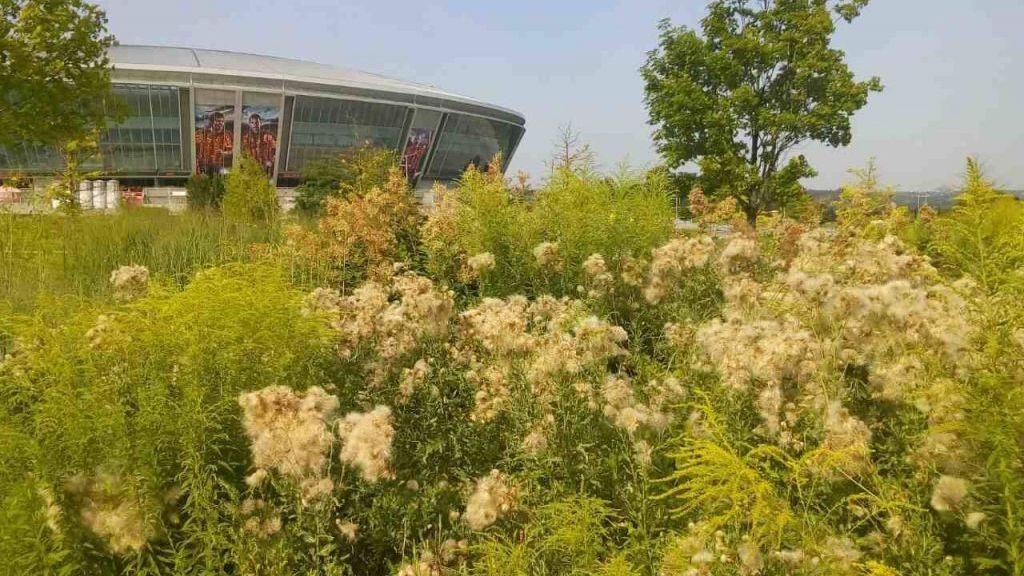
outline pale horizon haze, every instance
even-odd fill
[[[699,26],[705,1],[618,0],[489,2],[408,0],[347,1],[309,0],[200,1],[98,0],[109,17],[109,28],[121,43],[179,46],[237,51],[308,60],[420,82],[519,111],[527,117],[527,132],[510,166],[510,175],[521,169],[543,178],[560,126],[571,123],[596,152],[602,168],[611,169],[623,161],[646,167],[659,162],[648,123],[639,69],[657,42],[657,22],[669,17],[675,25]],[[841,24],[835,40],[858,79],[879,75],[886,88],[854,117],[854,138],[849,148],[834,149],[812,144],[801,149],[820,175],[803,183],[812,188],[835,188],[848,179],[848,171],[875,159],[883,182],[909,191],[956,185],[967,155],[977,156],[999,186],[1024,190],[1024,73],[1024,3],[1020,0],[874,0],[852,25]]]

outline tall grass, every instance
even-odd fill
[[[109,273],[119,266],[132,263],[146,266],[158,278],[182,287],[197,270],[230,262],[251,260],[256,245],[277,243],[280,237],[277,226],[260,226],[231,223],[215,213],[191,212],[175,216],[162,209],[135,209],[113,214],[86,214],[75,216],[59,216],[39,214],[21,215],[0,212],[0,300],[14,311],[28,311],[35,307],[41,295],[68,296],[86,300],[104,299],[110,294]]]

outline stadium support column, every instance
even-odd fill
[[[234,90],[235,100],[234,114],[236,119],[234,123],[233,146],[233,156],[232,154],[233,163],[231,169],[237,169],[240,165],[242,153],[241,146],[241,133],[242,129],[241,112],[243,104],[242,90]]]

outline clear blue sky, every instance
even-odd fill
[[[680,24],[696,25],[706,4],[700,0],[518,0],[514,1],[358,0],[99,0],[110,18],[110,28],[122,42],[234,50],[311,60],[423,82],[517,110],[526,115],[528,131],[510,168],[542,177],[559,125],[571,122],[598,153],[602,166],[611,168],[624,159],[641,166],[656,163],[638,70],[656,43],[656,23],[665,16]],[[847,170],[875,157],[884,180],[905,189],[931,188],[956,182],[966,155],[978,155],[1000,185],[1024,189],[1024,0],[874,0],[859,20],[841,28],[836,40],[858,77],[881,76],[886,87],[855,117],[853,145],[837,150],[811,145],[803,150],[821,174],[806,185],[832,188],[847,179]]]

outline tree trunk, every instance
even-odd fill
[[[758,214],[758,210],[754,202],[750,202],[744,209],[744,210],[748,224],[753,228],[756,228],[756,221]]]

